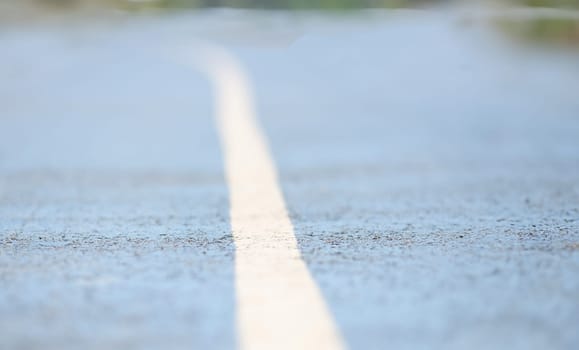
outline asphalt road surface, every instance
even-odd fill
[[[417,12],[368,13],[362,18],[306,16],[229,11],[212,11],[193,15],[2,30],[0,44],[0,349],[218,349],[290,346],[365,349],[575,349],[579,343],[579,54],[571,50],[522,44],[484,23],[445,13]],[[211,56],[201,38],[221,54]]]

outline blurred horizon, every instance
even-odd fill
[[[463,14],[456,19],[464,25],[469,25],[482,19],[500,32],[506,37],[521,42],[579,49],[579,2],[571,0],[499,0],[491,1],[469,0],[465,1],[447,0],[318,0],[314,1],[294,0],[281,0],[275,1],[253,0],[238,1],[226,0],[24,0],[20,1],[0,0],[0,29],[13,29],[71,23],[77,26],[85,26],[104,21],[123,21],[135,18],[193,14],[216,10],[247,11],[258,13],[264,11],[273,11],[298,17],[309,14],[355,16],[371,13],[367,11],[388,11],[394,9],[425,10],[436,10],[442,12],[457,10]]]
[[[316,0],[312,1],[300,0],[278,0],[274,1],[256,0],[245,0],[241,1],[229,0],[24,0],[20,1],[0,0],[0,8],[3,14],[0,20],[7,21],[18,16],[22,18],[48,15],[58,13],[77,13],[82,12],[102,14],[123,12],[130,13],[165,11],[175,11],[226,8],[261,10],[286,10],[341,11],[375,9],[408,8],[418,8],[439,6],[489,8],[525,7],[573,10],[579,9],[579,2],[571,0],[496,0],[492,1],[470,0],[361,0]]]

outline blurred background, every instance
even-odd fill
[[[399,115],[396,124],[416,120],[411,136],[427,125],[420,118],[439,125],[454,117],[483,133],[502,132],[505,125],[521,118],[527,121],[516,128],[542,129],[541,120],[517,109],[538,113],[538,106],[551,116],[547,127],[554,128],[554,119],[577,113],[577,60],[579,36],[577,4],[574,0],[434,1],[282,1],[26,0],[22,1],[0,1],[0,33],[3,47],[0,60],[3,136],[0,145],[0,166],[52,167],[94,165],[150,167],[191,164],[176,150],[191,143],[184,128],[171,128],[170,122],[192,123],[191,115],[200,115],[192,106],[192,100],[205,119],[211,114],[210,92],[203,76],[179,63],[176,51],[199,42],[213,42],[226,47],[239,57],[254,81],[263,118],[282,118],[290,99],[299,106],[357,109],[374,124],[381,115]],[[501,119],[496,131],[485,131],[479,124],[490,116]],[[146,142],[162,130],[166,132],[157,145]],[[350,114],[332,110],[336,123]],[[386,135],[400,127],[378,125]],[[426,113],[436,107],[456,109]],[[182,132],[181,139],[168,134]],[[125,133],[137,125],[130,137]],[[407,109],[412,103],[412,119]]]

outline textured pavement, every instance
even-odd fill
[[[157,48],[183,45],[198,35],[222,43],[245,64],[256,93],[257,112],[279,172],[281,186],[304,260],[318,285],[348,346],[354,349],[431,348],[573,349],[579,341],[579,114],[577,52],[529,47],[512,42],[484,24],[471,24],[443,14],[408,13],[374,16],[371,20],[310,18],[296,23],[294,32],[283,29],[291,17],[250,20],[235,11],[161,20],[141,20],[82,30],[6,31],[0,38],[5,53],[0,59],[2,113],[0,124],[0,349],[119,348],[232,348],[236,345],[234,271],[235,251],[228,220],[228,190],[224,179],[223,160],[215,128],[210,87],[202,74],[172,63],[172,55]],[[269,26],[265,34],[254,28]]]

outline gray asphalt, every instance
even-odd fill
[[[204,76],[173,63],[170,48],[200,37],[224,44],[244,63],[255,87],[258,114],[280,174],[280,182],[304,259],[321,290],[348,346],[354,349],[429,348],[574,349],[579,342],[579,69],[577,51],[522,45],[487,25],[439,13],[370,14],[368,18],[295,17],[227,11],[171,18],[130,20],[79,28],[65,26],[23,30],[5,29],[0,38],[0,103],[0,349],[133,348],[231,348],[235,346],[234,246],[228,223],[228,193],[223,174],[223,162],[213,118],[212,93]]]

